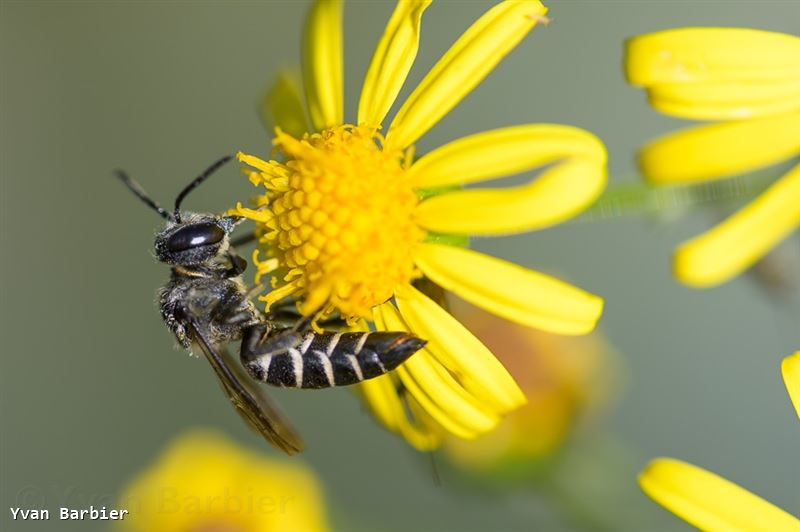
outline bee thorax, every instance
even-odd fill
[[[238,278],[227,279],[186,277],[181,275],[174,275],[170,282],[159,291],[159,301],[163,319],[183,347],[188,348],[191,342],[184,329],[185,318],[190,316],[194,322],[203,326],[210,340],[216,344],[224,344],[240,339],[244,328],[260,323],[262,319],[256,308],[246,296],[246,290]]]

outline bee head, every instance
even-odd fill
[[[186,196],[224,164],[232,159],[230,155],[215,162],[183,189],[176,198],[173,212],[168,212],[150,197],[139,184],[121,171],[116,172],[118,178],[138,197],[166,220],[166,226],[155,236],[155,254],[159,261],[169,264],[191,267],[205,264],[216,256],[226,252],[229,246],[229,235],[242,218],[234,216],[219,216],[181,211],[180,206]]]
[[[178,221],[169,218],[164,228],[155,237],[155,252],[158,260],[165,263],[190,267],[205,264],[216,256],[227,251],[229,246],[229,235],[242,218],[236,217],[184,212]]]

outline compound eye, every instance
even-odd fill
[[[174,252],[178,252],[198,247],[219,243],[225,237],[225,232],[219,225],[212,223],[207,222],[190,225],[182,228],[171,235],[167,241],[166,245],[169,251]]]

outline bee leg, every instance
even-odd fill
[[[316,313],[306,316],[305,316],[298,320],[290,330],[295,333],[304,331],[308,329],[312,322],[316,319],[317,315]]]
[[[300,345],[303,339],[302,335],[297,332],[290,329],[283,329],[273,334],[274,329],[266,323],[261,323],[248,328],[244,331],[240,349],[240,354],[243,364],[251,362],[260,357],[270,357],[274,355],[287,352],[289,349],[293,349]]]
[[[308,330],[310,325],[319,317],[320,311],[311,314],[307,316],[302,316],[298,319],[286,330],[280,334],[301,333]]]
[[[264,285],[259,283],[253,286],[247,290],[244,294],[242,298],[244,300],[249,300],[256,296],[264,290]]]
[[[247,262],[232,251],[229,251],[227,255],[231,265],[225,272],[224,277],[229,278],[237,277],[240,275],[246,270],[247,266]]]

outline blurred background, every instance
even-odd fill
[[[169,273],[152,259],[152,237],[161,220],[112,179],[112,169],[124,168],[167,206],[185,184],[218,157],[238,150],[266,155],[270,145],[257,113],[258,99],[279,69],[297,67],[305,2],[58,2],[1,0],[0,9],[2,244],[2,349],[0,381],[2,530],[106,530],[108,521],[10,521],[9,507],[113,506],[123,488],[179,434],[196,426],[212,427],[252,451],[277,457],[230,411],[206,363],[176,349],[154,306],[154,292]],[[418,453],[377,425],[348,390],[273,392],[307,440],[309,450],[297,460],[313,469],[326,494],[331,527],[339,531],[626,530],[683,530],[689,528],[639,493],[635,475],[653,456],[675,456],[713,470],[793,512],[800,506],[798,440],[800,429],[779,375],[779,359],[800,348],[800,295],[789,287],[770,292],[751,274],[713,290],[697,291],[681,286],[670,277],[669,259],[673,246],[717,221],[720,212],[695,205],[689,213],[637,214],[578,221],[524,236],[473,240],[475,248],[566,279],[607,299],[598,337],[576,346],[510,331],[494,348],[536,399],[531,414],[470,450],[454,444],[430,456]],[[745,26],[797,34],[800,30],[800,4],[793,2],[562,2],[548,2],[552,24],[538,28],[469,96],[417,144],[420,153],[467,133],[524,122],[554,122],[580,126],[598,135],[609,147],[611,183],[637,182],[634,153],[641,143],[682,124],[651,111],[641,91],[625,85],[620,66],[624,38],[674,26]],[[392,3],[355,1],[344,6],[347,116],[352,118],[365,68],[392,9]],[[490,2],[436,2],[424,15],[420,52],[401,99]],[[228,167],[190,197],[187,208],[217,212],[249,197],[253,189],[234,167]],[[462,305],[460,315],[489,345],[508,324],[487,321]],[[778,251],[793,260],[796,283],[798,234]]]

